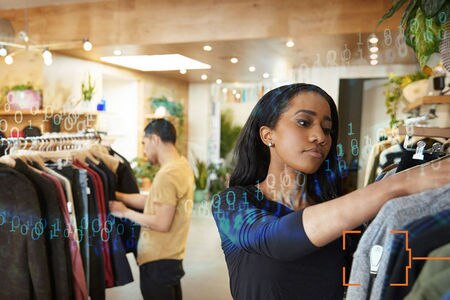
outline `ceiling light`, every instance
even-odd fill
[[[202,74],[201,77],[202,80],[207,80],[208,76],[206,74]]]
[[[119,49],[115,49],[113,52],[114,55],[118,56],[122,55],[122,51]]]
[[[247,69],[251,72],[253,72],[257,69],[253,66],[251,66]]]
[[[263,73],[262,77],[267,79],[268,78],[270,77],[269,73],[265,72],[266,73]]]
[[[216,82],[216,83],[220,85],[221,83],[222,85],[222,80],[221,79],[217,79]]]
[[[172,71],[196,69],[211,69],[210,65],[201,62],[179,54],[164,54],[162,55],[146,55],[124,56],[113,56],[101,57],[100,60],[106,62],[125,67],[142,71]]]
[[[203,50],[208,52],[211,51],[212,51],[212,47],[209,45],[204,45],[203,48]]]
[[[238,99],[242,98],[241,97],[241,94],[237,93],[236,95],[235,93],[235,98]]]
[[[233,96],[234,95],[238,92],[234,89],[232,91]]]
[[[52,63],[53,62],[51,57],[49,58],[44,58],[44,63],[46,66],[50,66]]]
[[[13,62],[14,61],[12,56],[11,55],[7,55],[4,59],[4,61],[7,65],[11,65]]]
[[[7,50],[3,45],[0,49],[0,56],[5,57],[7,54]]]
[[[373,33],[369,35],[368,39],[369,43],[376,44],[378,41],[378,39],[376,35],[374,34],[376,33]]]
[[[370,59],[374,60],[378,58],[378,54],[374,53],[373,52],[370,56]]]
[[[286,46],[290,48],[293,47],[294,47],[295,43],[291,40],[289,40],[286,42]]]
[[[48,60],[52,59],[52,54],[48,49],[47,47],[42,53],[42,56],[44,60]]]
[[[227,88],[223,88],[222,91],[222,93],[226,94],[228,91],[228,89]]]
[[[377,51],[379,50],[377,46],[373,46],[369,48],[369,51],[373,53],[379,52]]]
[[[83,41],[83,49],[86,51],[91,51],[93,47],[92,43],[88,40],[90,39],[85,38]]]
[[[235,64],[239,61],[238,58],[234,57],[233,56],[230,60],[231,63]]]
[[[371,66],[372,64],[373,66],[378,64],[378,60],[371,60],[370,62]]]
[[[182,74],[186,74],[187,72],[187,70],[185,69],[181,69],[178,71]]]

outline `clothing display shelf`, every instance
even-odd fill
[[[414,136],[431,137],[438,137],[450,139],[450,128],[428,127],[412,126],[412,131]],[[399,126],[399,134],[402,135],[406,135],[407,131],[405,126]]]
[[[96,128],[98,113],[96,112],[70,112],[46,110],[12,110],[8,111],[0,111],[0,131],[9,136],[12,128],[17,128],[18,130],[22,130],[27,126],[32,126],[40,128],[42,132],[52,132],[52,123],[59,124],[59,132],[69,132],[73,133],[87,129]]]
[[[442,96],[424,96],[415,101],[411,103],[405,108],[405,112],[409,112],[423,105],[442,104],[450,104],[450,95],[444,95]]]

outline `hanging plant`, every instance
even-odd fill
[[[414,51],[422,69],[430,72],[426,65],[433,53],[439,53],[439,45],[444,35],[444,24],[447,22],[450,15],[450,1],[442,0],[410,0],[402,16],[400,25],[403,29],[406,44],[411,47]],[[391,8],[382,16],[377,25],[377,27],[385,20],[393,16],[408,0],[395,0]]]
[[[398,105],[402,97],[403,89],[409,84],[415,81],[423,79],[426,79],[430,76],[420,71],[413,74],[409,74],[402,76],[398,76],[397,75],[390,73],[388,82],[383,85],[388,87],[384,92],[385,98],[386,113],[390,116],[390,127],[392,128],[400,122],[397,118],[397,113]]]

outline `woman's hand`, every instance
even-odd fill
[[[128,212],[128,208],[121,202],[117,201],[109,201],[109,205],[110,213],[114,216],[120,218],[124,218],[127,212]]]
[[[418,193],[426,190],[440,187],[450,183],[450,157],[438,160],[408,169],[392,176],[382,180],[383,181],[392,181],[393,187],[397,187],[400,194],[397,196],[403,196]]]

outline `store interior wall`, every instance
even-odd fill
[[[188,158],[192,163],[197,158],[203,161],[208,161],[208,143],[211,132],[210,119],[212,106],[211,105],[211,93],[210,84],[191,83],[189,86],[189,106],[188,110],[189,118],[188,127],[189,125],[188,142]]]

